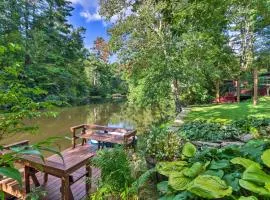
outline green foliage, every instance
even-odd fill
[[[269,135],[270,119],[268,118],[260,118],[246,117],[248,118],[239,119],[229,123],[214,122],[210,122],[205,120],[196,120],[192,122],[188,122],[184,124],[181,127],[179,132],[182,137],[191,140],[217,141],[222,140],[233,140],[239,138],[240,135],[245,134],[251,134],[255,137],[267,136]]]
[[[265,150],[267,151],[264,151],[261,157],[262,160],[265,165],[270,168],[270,150]]]
[[[97,199],[105,195],[110,196],[110,195],[114,196],[114,195],[118,196],[131,186],[134,180],[131,174],[131,170],[129,161],[126,153],[123,149],[119,147],[119,148],[101,150],[97,152],[97,156],[92,161],[93,165],[97,167],[101,170],[101,181],[99,185],[98,192],[93,195],[93,199]]]
[[[182,155],[185,157],[192,157],[194,156],[196,152],[196,148],[192,143],[188,142],[183,146],[182,153]]]
[[[167,125],[162,125],[158,126],[153,126],[149,133],[146,133],[145,136],[144,141],[145,145],[144,149],[146,156],[151,157],[155,159],[160,161],[165,160],[173,160],[178,157],[180,156],[181,139],[176,132],[173,132],[169,130]]]
[[[189,122],[184,124],[180,129],[180,134],[181,136],[190,140],[197,140],[212,141],[216,141],[226,139],[234,139],[243,133],[240,130],[233,126],[229,124],[223,125],[225,124],[211,122],[203,121],[195,121],[193,122]]]
[[[215,199],[220,198],[231,195],[232,191],[232,187],[226,185],[225,181],[221,180],[219,177],[215,176],[205,175],[200,175],[202,176],[198,176],[194,181],[192,185],[191,183],[190,186],[186,189],[192,193],[196,194],[198,196],[208,199]]]
[[[269,186],[270,175],[269,170],[262,167],[262,164],[266,164],[264,160],[254,161],[252,160],[255,155],[260,158],[267,154],[269,150],[270,144],[269,140],[252,140],[241,147],[237,146],[230,146],[219,149],[209,148],[205,148],[200,151],[197,151],[194,157],[189,158],[185,157],[185,161],[182,160],[170,162],[161,162],[156,167],[157,171],[168,177],[168,182],[161,182],[158,187],[161,194],[164,198],[169,195],[174,199],[178,195],[182,196],[183,192],[188,192],[192,194],[188,199],[219,199],[217,198],[230,199],[231,195],[243,198],[241,195],[246,194],[248,190],[252,196],[248,197],[251,199],[267,199],[270,193]],[[255,150],[256,153],[250,153],[255,144],[262,147],[259,152]],[[250,152],[246,151],[250,148]]]

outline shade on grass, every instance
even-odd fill
[[[227,122],[248,117],[270,118],[270,97],[264,97],[262,98],[261,98],[257,106],[253,106],[252,102],[250,101],[238,103],[226,104],[212,105],[208,105],[193,107],[191,112],[186,116],[185,121],[201,120],[205,120],[221,122]]]

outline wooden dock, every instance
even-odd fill
[[[61,194],[60,190],[61,184],[61,179],[56,177],[52,176],[49,175],[47,184],[41,187],[47,192],[47,197],[43,200],[61,200]],[[87,198],[86,194],[85,183],[86,181],[85,176],[71,186],[71,189],[73,194],[74,200],[79,200]],[[96,182],[98,179],[100,175],[100,171],[96,168],[92,168],[92,177],[91,184],[92,182],[91,192],[94,192],[96,188]],[[44,180],[43,181],[43,176],[44,174],[40,172],[39,171],[36,175],[40,183],[42,184]],[[85,169],[81,168],[80,170],[79,168],[79,173],[84,173]],[[31,184],[32,188],[35,184]]]
[[[90,161],[95,154],[97,147],[94,145],[86,144],[84,145],[79,145],[74,148],[68,148],[61,152],[64,161],[58,155],[54,155],[47,158],[45,162],[36,156],[28,155],[23,156],[20,162],[24,167],[20,169],[23,178],[23,189],[19,186],[18,182],[10,178],[0,179],[0,190],[6,192],[5,199],[10,199],[10,195],[19,199],[26,199],[26,194],[34,188],[40,185],[42,190],[46,192],[46,196],[43,200],[77,200],[84,199],[96,190],[97,181],[100,176],[100,169],[89,167]],[[91,186],[91,187],[87,194],[88,187]],[[66,186],[66,188],[62,188]]]

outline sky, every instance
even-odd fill
[[[78,27],[82,26],[82,27],[86,28],[85,39],[84,38],[85,48],[89,48],[93,47],[93,43],[96,38],[98,37],[102,37],[106,40],[108,41],[109,37],[108,33],[107,35],[107,30],[108,24],[98,13],[99,9],[98,0],[69,0],[74,8],[72,15],[69,19],[69,21],[74,27]]]

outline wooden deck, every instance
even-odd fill
[[[43,188],[47,193],[45,200],[60,200],[61,198],[60,188],[61,186],[61,182],[60,178],[54,177],[49,175],[47,184],[44,186],[42,186]],[[80,200],[85,198],[86,196],[85,183],[85,178],[86,177],[82,178],[71,186],[71,188],[74,198],[74,200]],[[95,191],[96,187],[96,182],[100,175],[100,171],[98,169],[94,168],[92,168],[92,177],[91,184],[92,182],[91,192]],[[38,174],[37,172],[37,177],[40,183],[42,184],[43,182],[43,173],[39,172]],[[81,168],[78,173],[83,173],[85,170],[85,168]],[[33,184],[30,185],[33,186]]]
[[[38,181],[42,188],[42,191],[46,191],[47,194],[44,200],[58,200],[62,199],[62,195],[60,191],[60,187],[62,186],[62,182],[61,178],[52,175],[48,175],[48,179],[46,183],[44,181],[44,172],[38,172],[34,175],[38,180]],[[61,152],[64,158],[65,164],[60,165],[64,161],[58,162],[51,163],[61,167],[69,169],[70,162],[76,163],[77,160],[74,154],[78,155],[78,157],[84,157],[84,155],[95,153],[97,146],[88,144],[83,146],[79,145],[74,149],[70,148],[65,150]],[[69,175],[73,179],[77,181],[70,186],[73,196],[74,200],[84,199],[87,197],[86,192],[86,181],[89,183],[90,180],[86,180],[86,177],[87,176],[82,177],[82,174],[86,174],[86,167],[81,165],[82,166]],[[9,194],[12,194],[14,196],[22,197],[22,195],[25,200],[25,188],[20,188],[17,182],[10,178],[6,178],[8,179],[0,180],[0,186],[1,190],[5,191]],[[96,189],[96,185],[97,181],[100,176],[100,170],[96,168],[91,168],[92,174],[91,179],[91,187],[90,192],[94,192]],[[46,158],[46,163],[52,161],[56,161],[60,159],[59,156],[52,156],[48,157],[48,161]],[[32,190],[35,186],[30,177],[30,187]],[[5,195],[6,199],[17,199],[15,198],[10,198],[9,195]],[[21,171],[23,177],[24,172],[23,168],[19,170]],[[25,187],[25,180],[23,180],[23,184]],[[44,164],[44,162],[41,163]]]

